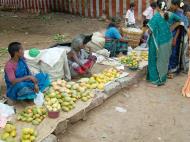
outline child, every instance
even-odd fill
[[[155,11],[157,4],[156,6],[156,2],[152,2],[150,6],[143,12],[143,15],[144,19],[148,19],[149,20],[153,17],[154,13],[154,9]]]
[[[133,3],[130,4],[130,9],[127,11],[125,19],[125,23],[127,27],[135,27],[135,21],[134,10],[135,4]]]
[[[146,47],[146,43],[149,35],[148,32],[148,26],[147,25],[149,21],[150,20],[146,19],[143,21],[143,27],[142,28],[143,34],[141,38],[140,44],[141,45],[139,46]]]

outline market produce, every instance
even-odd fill
[[[54,111],[55,112],[60,111],[61,107],[61,106],[57,98],[56,99],[56,94],[55,93],[51,93],[48,98],[47,96],[46,99],[45,103],[44,103],[46,107],[48,110],[49,111]]]
[[[140,56],[141,60],[148,61],[148,52],[146,51],[141,51],[141,52]]]
[[[35,141],[37,136],[37,132],[32,128],[23,128],[22,131],[21,142],[34,142]]]
[[[84,86],[89,89],[95,89],[104,90],[105,84],[109,82],[110,81],[111,81],[116,78],[119,77],[120,73],[117,69],[113,68],[108,69],[105,70],[101,73],[92,75],[93,76],[88,79],[87,78],[85,79],[81,79],[80,81],[83,85],[80,86]]]
[[[68,95],[63,92],[64,93],[61,93],[57,92],[52,89],[51,89],[49,93],[50,94],[46,94],[45,99],[45,103],[44,103],[49,111],[59,111],[61,109],[67,112],[71,110],[75,107],[75,103],[77,99],[76,98],[72,98],[71,95]]]
[[[16,129],[15,125],[7,123],[1,136],[1,139],[6,142],[15,142],[14,138],[16,137]]]
[[[139,63],[140,59],[135,51],[132,51],[131,54],[130,54],[127,56],[120,57],[120,61],[122,64],[126,64],[129,68],[133,69],[137,69],[139,67]]]
[[[17,115],[17,120],[23,121],[25,122],[32,123],[34,125],[39,125],[47,115],[47,112],[45,108],[43,107],[39,107],[33,106],[31,107],[27,107],[21,112]]]

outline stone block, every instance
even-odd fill
[[[65,132],[67,128],[67,126],[68,120],[67,120],[60,122],[57,126],[54,132],[55,135],[57,135]]]
[[[110,97],[118,92],[122,89],[121,86],[122,85],[118,82],[114,82],[116,81],[112,82],[105,86],[105,91],[104,89],[105,96],[104,94],[104,99],[106,99]]]
[[[94,91],[95,97],[89,106],[86,108],[86,112],[87,112],[102,104],[104,101],[104,96],[105,94],[103,92],[99,91]]]
[[[50,135],[40,142],[58,142],[58,140],[56,136],[52,134],[50,134]]]
[[[69,121],[71,124],[75,123],[80,120],[86,120],[86,110],[84,109],[80,111],[70,118],[69,117]]]

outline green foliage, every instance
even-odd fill
[[[65,36],[60,34],[56,34],[53,36],[53,40],[59,43],[60,42],[65,42]]]

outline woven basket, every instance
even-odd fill
[[[123,36],[128,38],[128,45],[132,47],[133,48],[135,48],[139,45],[141,37],[142,37],[143,31],[139,29],[131,28],[123,28],[122,31]]]

